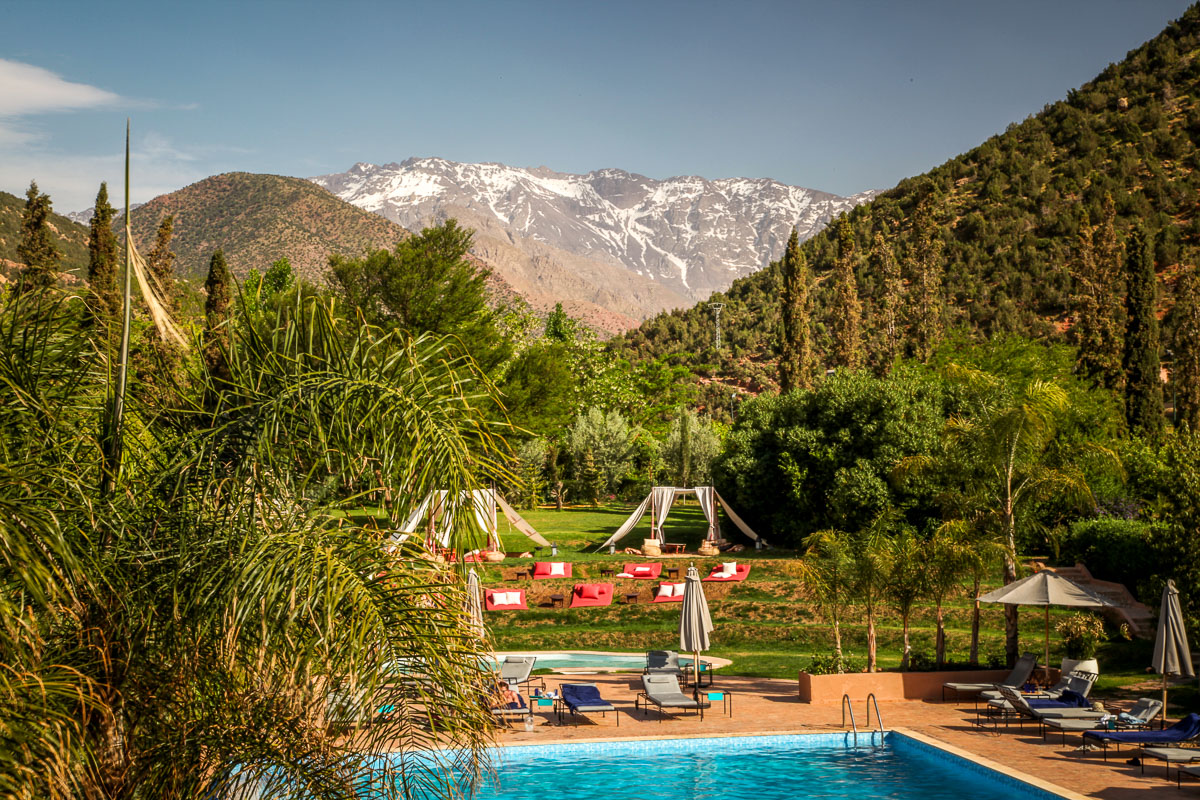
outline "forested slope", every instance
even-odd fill
[[[1089,83],[976,148],[901,184],[848,214],[859,257],[855,271],[864,308],[868,361],[883,286],[870,249],[879,231],[899,262],[906,283],[911,286],[916,243],[920,236],[913,213],[923,200],[928,210],[932,235],[941,241],[946,327],[962,327],[978,336],[1001,330],[1057,338],[1070,327],[1071,263],[1083,227],[1102,223],[1104,196],[1112,195],[1119,239],[1139,222],[1157,232],[1156,259],[1164,305],[1168,305],[1178,264],[1193,263],[1200,240],[1200,172],[1200,8],[1193,6],[1182,18]],[[777,263],[710,298],[726,304],[721,317],[723,350],[713,351],[713,314],[706,304],[660,315],[613,342],[613,348],[631,357],[658,357],[676,352],[704,381],[720,381],[710,392],[710,403],[732,383],[754,391],[774,386],[780,291],[779,267]],[[836,254],[835,225],[803,244],[802,251],[815,278],[812,313],[816,352],[822,357],[829,345],[825,322],[830,305],[829,273]]]

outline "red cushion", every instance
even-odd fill
[[[580,597],[584,599],[599,599],[601,595],[601,586],[597,584],[585,584],[580,587]]]

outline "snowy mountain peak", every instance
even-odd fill
[[[583,175],[556,172],[546,167],[520,168],[497,163],[460,163],[434,157],[415,157],[379,166],[359,162],[346,172],[310,178],[340,198],[414,229],[430,220],[469,212],[468,216],[495,221],[515,244],[538,242],[577,256],[624,268],[696,301],[726,288],[737,278],[763,268],[780,256],[793,226],[804,240],[819,231],[830,219],[875,195],[871,191],[848,198],[762,178],[726,178],[711,180],[695,175],[656,180],[615,168],[598,169]]]

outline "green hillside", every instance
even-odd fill
[[[306,180],[265,174],[229,173],[210,177],[166,195],[156,198],[132,212],[134,238],[144,250],[149,248],[159,222],[167,214],[175,215],[174,249],[180,274],[192,278],[204,276],[213,250],[222,248],[233,272],[242,278],[251,267],[264,271],[272,262],[286,256],[299,274],[311,280],[319,280],[326,269],[328,256],[336,252],[355,257],[370,248],[390,247],[409,234],[403,227],[342,201]]]
[[[856,271],[870,350],[873,309],[881,298],[881,281],[867,258],[875,232],[881,231],[903,267],[914,251],[914,208],[927,196],[936,236],[943,241],[946,324],[980,336],[1004,330],[1059,339],[1069,327],[1068,309],[1073,288],[1069,265],[1082,226],[1100,223],[1105,194],[1113,196],[1119,238],[1140,221],[1160,232],[1155,258],[1166,305],[1179,263],[1195,264],[1200,237],[1200,172],[1200,8],[1193,6],[1182,18],[1089,83],[976,148],[898,186],[849,214],[860,259]],[[710,403],[734,384],[755,391],[774,386],[776,336],[780,323],[777,263],[710,298],[727,304],[722,314],[722,353],[713,352],[713,319],[707,305],[662,314],[614,341],[613,347],[629,356],[647,358],[677,353],[709,386]],[[832,225],[801,248],[815,277],[812,312],[817,353],[823,355],[829,344],[824,322],[831,295],[828,278],[836,245]]]
[[[87,248],[88,228],[58,214],[52,214],[51,223],[58,237],[56,242],[63,257],[61,265],[64,270],[77,273],[85,272],[87,264]],[[25,198],[0,191],[0,262],[14,262],[0,264],[7,273],[15,263],[17,247],[20,241],[22,212],[25,206]]]

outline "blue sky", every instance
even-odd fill
[[[100,3],[0,1],[0,189],[20,194],[34,177],[62,211],[90,207],[100,180],[119,183],[124,118],[131,116],[134,129],[134,200],[143,200],[218,172],[238,170],[305,176],[345,170],[358,161],[383,163],[420,155],[551,168],[568,173],[615,166],[657,178],[679,175],[766,177],[841,194],[886,187],[952,157],[1057,99],[1157,33],[1188,7],[1184,0],[949,2],[649,2],[308,2]]]

